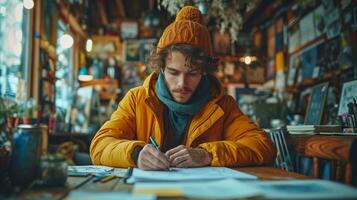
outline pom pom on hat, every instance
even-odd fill
[[[203,20],[203,17],[200,11],[196,7],[190,6],[186,6],[182,8],[177,15],[175,21],[186,20],[190,20],[196,22],[200,24],[202,24]]]
[[[173,44],[190,44],[198,47],[202,49],[207,55],[212,55],[212,52],[210,36],[206,26],[203,23],[203,17],[200,11],[196,8],[192,6],[184,6],[178,13],[174,22],[167,26],[162,35],[158,43],[157,48],[158,53],[164,48],[169,46]]]

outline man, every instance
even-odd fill
[[[136,166],[145,170],[165,170],[171,167],[226,166],[231,167],[254,165],[269,165],[273,163],[276,155],[276,151],[271,141],[264,132],[260,129],[243,114],[232,97],[224,94],[224,90],[213,74],[218,66],[213,57],[208,29],[202,24],[203,19],[199,10],[190,6],[185,6],[178,14],[175,21],[166,28],[156,48],[150,55],[149,64],[157,70],[145,80],[143,86],[132,89],[128,92],[119,104],[118,109],[112,114],[111,119],[104,124],[93,139],[90,150],[91,157],[94,164],[121,167]],[[155,149],[149,139],[150,135],[157,142],[160,150]]]

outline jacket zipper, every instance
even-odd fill
[[[212,109],[214,110],[210,112],[207,118],[204,118],[206,119],[201,121],[203,122],[198,125],[196,127],[192,132],[193,133],[207,121],[214,113],[218,108],[219,107],[217,104],[215,109]],[[200,133],[196,135],[198,136],[196,137],[195,138],[195,139],[199,137],[202,133]],[[191,143],[195,140],[193,139],[192,139]],[[208,129],[213,125],[209,125],[211,126],[206,129]],[[216,122],[218,120],[217,118]]]

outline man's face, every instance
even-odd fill
[[[165,61],[165,65],[164,74],[167,86],[172,96],[176,102],[180,103],[184,103],[188,102],[200,82],[202,75],[201,70],[196,66],[190,66],[190,63],[187,61],[185,56],[181,52],[175,51],[168,55]]]

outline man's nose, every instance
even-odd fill
[[[186,87],[187,83],[187,76],[185,74],[181,74],[178,78],[178,86],[181,87]]]

